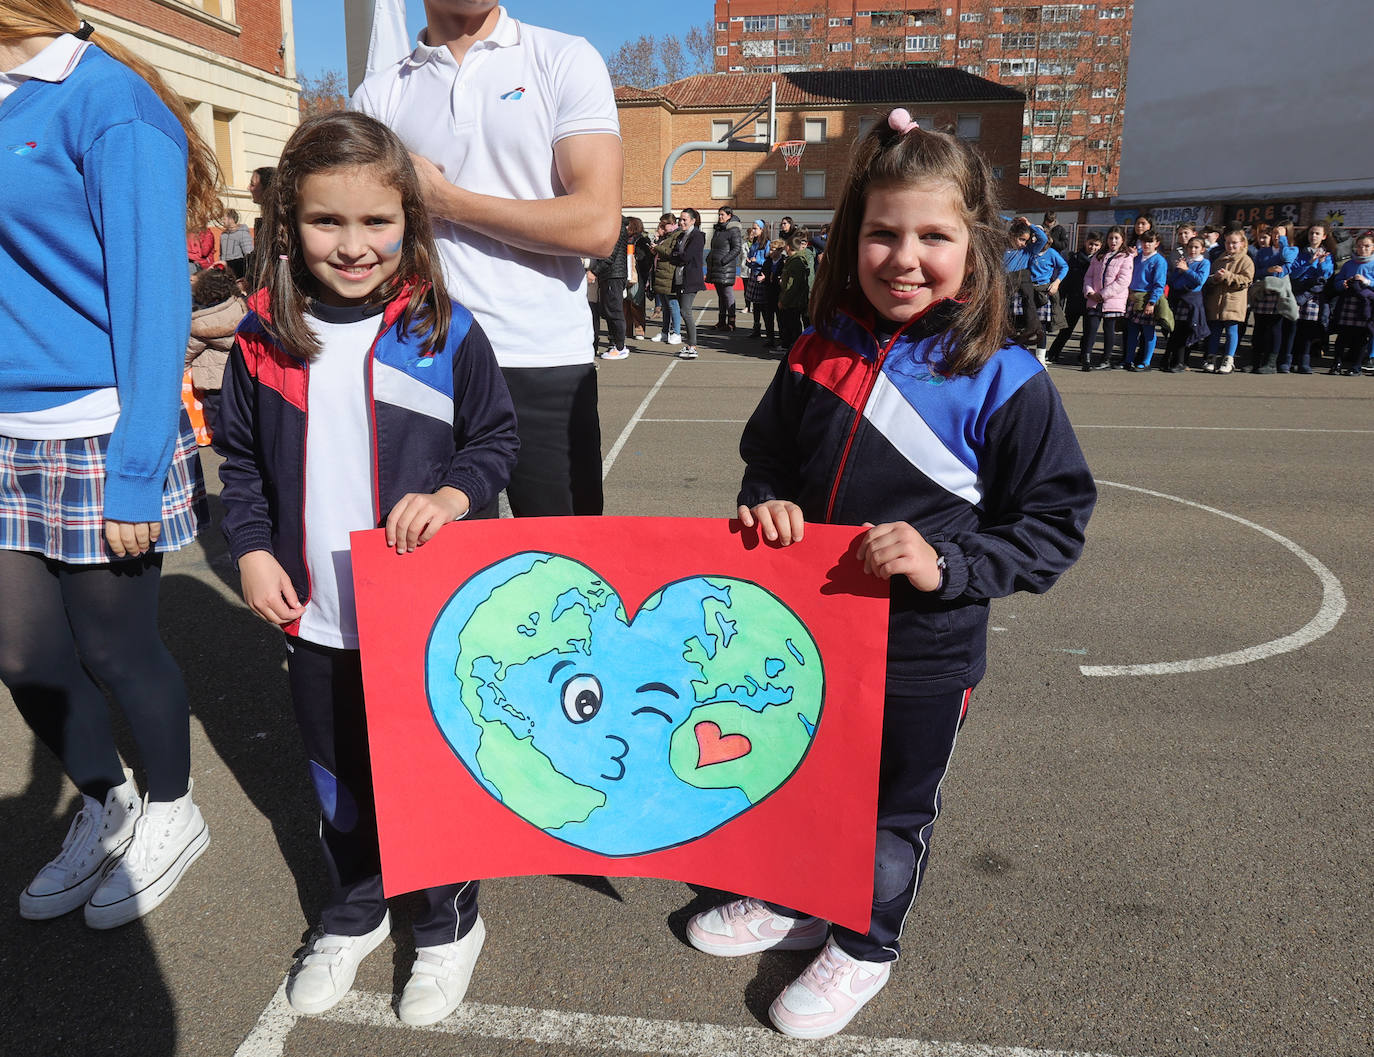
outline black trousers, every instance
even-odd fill
[[[366,935],[382,921],[385,910],[359,651],[288,640],[288,671],[293,707],[309,762],[310,776],[321,808],[320,841],[331,883],[331,895],[321,914],[320,928],[327,933],[346,936]],[[425,908],[413,924],[417,947],[453,942],[465,935],[476,924],[478,881],[440,886],[423,890]]]
[[[885,701],[878,786],[877,827],[872,915],[868,932],[861,933],[835,925],[830,931],[836,943],[852,957],[871,962],[893,961],[898,957],[905,920],[916,898],[929,862],[932,832],[941,809],[941,788],[951,760],[957,736],[963,725],[972,692],[972,688],[928,697],[888,697]],[[799,912],[775,905],[778,911],[796,916]]]
[[[625,347],[626,335],[626,326],[624,308],[625,279],[606,279],[599,282],[600,306],[600,313],[607,321],[608,336],[611,349],[619,349]]]
[[[520,448],[518,460],[506,490],[514,516],[600,515],[604,505],[596,372],[593,363],[568,366],[502,369],[517,413]],[[494,502],[483,514],[495,511]]]
[[[1110,362],[1113,350],[1116,344],[1117,328],[1120,321],[1119,317],[1105,317],[1099,314],[1088,313],[1083,316],[1083,333],[1080,349],[1080,363],[1091,365],[1092,350],[1100,326],[1104,335],[1104,347],[1101,362],[1105,364]]]
[[[779,307],[777,313],[780,332],[780,342],[784,349],[789,349],[801,335],[803,328],[803,323],[801,310]]]
[[[106,691],[125,714],[146,770],[148,795],[155,801],[173,801],[188,791],[190,763],[188,698],[182,673],[162,641],[158,627],[158,599],[162,557],[156,554],[98,565],[68,565],[29,551],[0,550],[0,676],[33,733],[61,762],[68,777],[82,793],[103,802],[108,791],[125,780],[115,742]]]

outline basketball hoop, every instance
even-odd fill
[[[774,148],[781,152],[784,158],[785,168],[800,169],[800,161],[806,146],[806,140],[793,140],[776,143]]]

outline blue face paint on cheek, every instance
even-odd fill
[[[389,255],[393,255],[400,252],[404,243],[404,238],[397,240],[395,243],[385,248],[385,252]]]

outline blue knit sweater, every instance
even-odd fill
[[[141,77],[92,46],[64,82],[26,81],[0,105],[0,297],[0,412],[42,411],[115,386],[122,408],[108,448],[104,515],[112,520],[147,521],[160,519],[162,486],[173,452],[179,413],[179,391],[191,312],[184,247],[187,145],[181,125]]]

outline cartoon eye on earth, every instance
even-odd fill
[[[563,712],[571,723],[584,723],[596,716],[601,709],[603,694],[601,683],[594,675],[580,674],[569,679],[563,684],[561,695]]]

